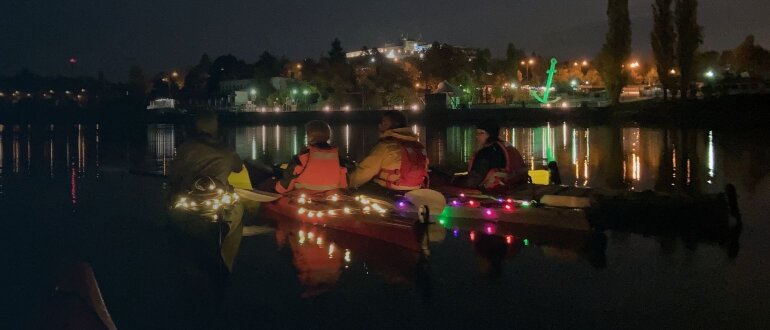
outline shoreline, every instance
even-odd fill
[[[420,124],[450,125],[459,123],[473,124],[486,119],[496,120],[503,124],[539,126],[548,122],[570,122],[582,125],[636,125],[657,127],[704,128],[719,128],[723,127],[739,129],[767,126],[770,122],[770,94],[730,96],[703,100],[669,101],[654,100],[621,104],[613,107],[594,108],[590,107],[568,108],[555,107],[551,108],[488,108],[453,110],[447,109],[433,109],[416,111],[404,110],[410,120]],[[151,123],[185,123],[190,119],[190,114],[149,114],[142,108],[125,104],[89,109],[62,109],[54,108],[38,109],[12,108],[0,109],[0,123],[10,124],[71,123],[105,123],[128,124]],[[279,124],[303,124],[310,120],[323,120],[330,123],[349,122],[377,122],[384,110],[354,110],[349,112],[336,111],[256,112],[220,112],[220,121],[225,124],[234,125]]]

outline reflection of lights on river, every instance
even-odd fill
[[[674,144],[672,148],[672,180],[671,185],[674,186],[677,175],[677,160],[676,145]]]
[[[252,160],[256,160],[257,149],[256,144],[256,128],[250,128],[251,134],[251,156]]]
[[[346,155],[349,156],[350,142],[350,126],[351,125],[347,124],[345,126],[345,145]]]
[[[714,149],[713,136],[713,131],[708,131],[708,147],[707,156],[708,166],[707,164],[708,170],[708,174],[709,178],[706,183],[712,184],[715,173]]]
[[[334,243],[330,243],[329,247],[328,252],[329,259],[332,259],[334,254],[335,250],[336,247]]]
[[[301,229],[298,233],[298,242],[301,246],[302,245],[304,244],[306,240],[306,236],[304,231],[302,230]]]
[[[567,143],[567,126],[565,121],[563,124],[562,130],[563,140],[563,149],[566,149]]]
[[[262,146],[262,150],[263,156],[266,152],[266,126],[264,125],[261,126]]]
[[[275,146],[275,150],[278,151],[280,147],[280,125],[276,125],[275,128],[275,142],[276,140]]]
[[[77,140],[78,150],[78,172],[81,173],[85,172],[85,162],[86,152],[85,137],[83,131],[82,125],[78,124],[78,136]],[[164,157],[163,170],[164,175],[165,173],[165,159]]]

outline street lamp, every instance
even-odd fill
[[[250,96],[251,94],[252,101],[256,107],[256,96],[258,92],[256,88],[252,88],[250,91]]]
[[[530,59],[527,61],[522,61],[521,64],[526,66],[526,74],[527,80],[529,83],[530,77],[529,70],[530,66],[534,64],[535,63],[534,59]]]
[[[704,75],[705,77],[709,79],[713,79],[716,75],[714,71],[712,70],[708,70]]]
[[[172,98],[171,89],[171,81],[168,77],[164,77],[161,79],[164,83],[165,81],[167,84],[169,96],[169,98]]]

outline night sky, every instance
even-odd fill
[[[0,8],[0,74],[13,74],[25,66],[38,74],[57,74],[67,72],[67,59],[73,55],[79,59],[77,73],[92,75],[102,70],[109,80],[126,80],[129,65],[138,64],[151,73],[196,63],[202,53],[206,52],[213,57],[229,52],[252,63],[263,50],[293,58],[316,57],[325,52],[334,37],[340,37],[345,50],[360,49],[364,44],[370,47],[397,40],[402,33],[428,41],[438,40],[458,45],[490,48],[494,54],[501,54],[509,40],[529,51],[562,57],[594,56],[602,43],[606,27],[605,0],[382,0],[378,1],[348,0],[305,1],[287,0],[262,1],[202,0],[171,1],[151,0],[118,1],[110,0],[72,0],[66,1],[6,0]],[[752,32],[760,45],[770,46],[770,5],[767,0],[700,0],[699,19],[705,34],[704,48],[721,50],[735,46]],[[629,0],[634,34],[634,54],[649,55],[649,33],[651,25],[651,0]]]

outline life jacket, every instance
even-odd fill
[[[505,161],[505,167],[501,168],[494,168],[489,170],[482,182],[481,187],[488,190],[500,189],[501,187],[514,185],[527,182],[527,168],[523,158],[516,148],[509,143],[502,141],[495,142],[504,153]],[[468,171],[470,172],[473,166],[475,159],[475,153],[469,161]]]
[[[276,191],[280,193],[285,193],[294,190],[303,190],[313,192],[321,192],[347,188],[346,172],[346,168],[340,166],[338,149],[334,147],[327,149],[309,146],[307,152],[299,155],[299,164],[296,165],[293,171],[294,179],[291,180],[287,188],[283,188],[280,183],[276,183]]]
[[[424,187],[428,174],[427,170],[428,160],[425,148],[419,141],[406,141],[398,139],[394,139],[399,145],[401,149],[401,160],[399,169],[381,169],[378,178],[384,182],[384,186],[389,189],[398,190],[412,190]]]

